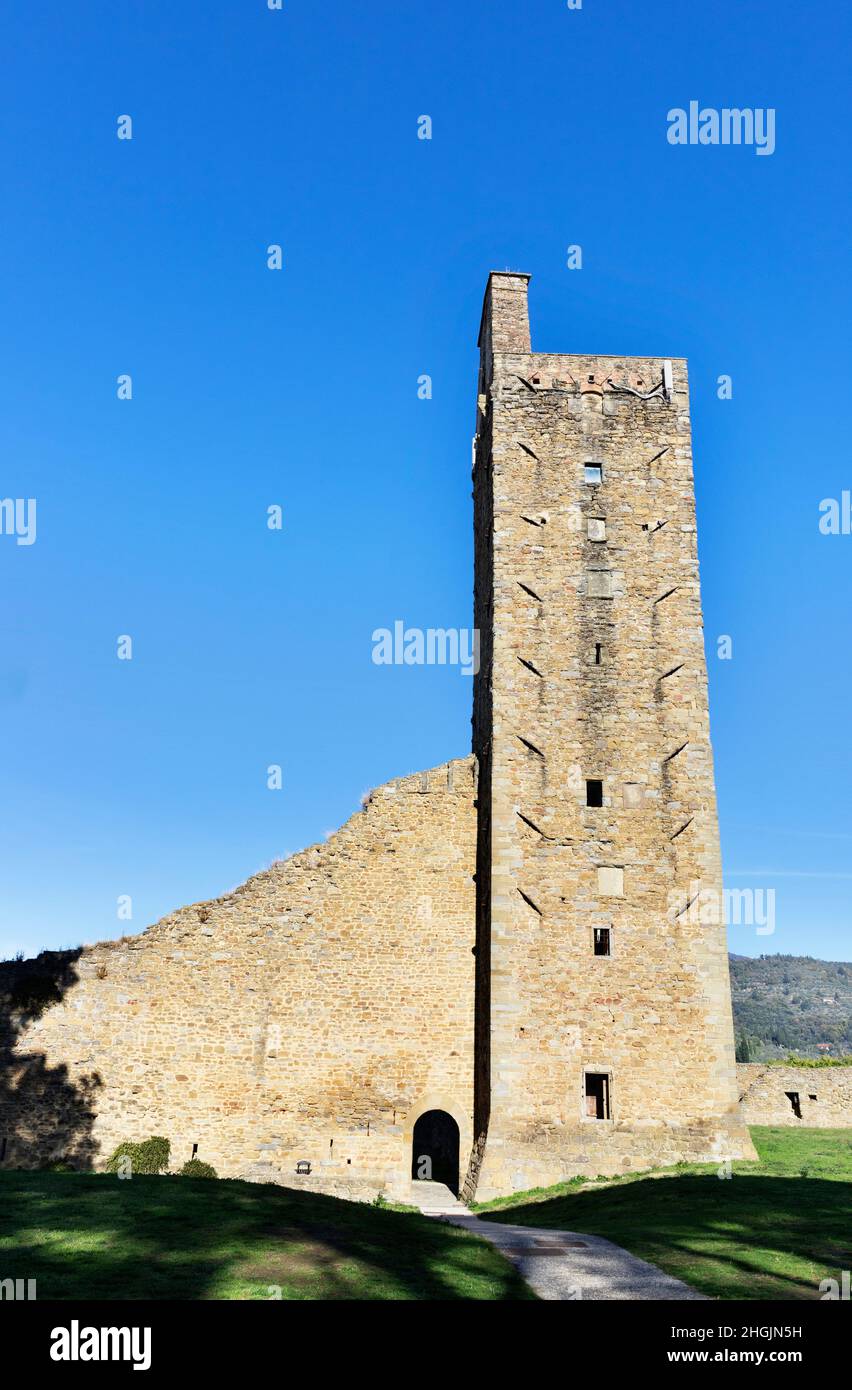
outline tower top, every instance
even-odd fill
[[[478,343],[483,354],[498,352],[529,353],[531,348],[527,297],[530,274],[507,270],[490,272],[486,287]]]

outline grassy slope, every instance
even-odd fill
[[[107,1176],[9,1171],[0,1173],[0,1277],[36,1278],[39,1299],[269,1299],[271,1286],[280,1286],[283,1299],[522,1299],[534,1297],[512,1267],[489,1244],[458,1229],[408,1211],[382,1209],[269,1185],[172,1177],[135,1177],[129,1181]]]
[[[761,1161],[732,1163],[733,1177],[720,1180],[716,1166],[683,1165],[656,1175],[631,1176],[606,1185],[565,1185],[542,1192],[525,1194],[479,1209],[485,1219],[602,1235],[713,1297],[727,1299],[819,1299],[819,1281],[850,1268],[852,1257],[852,1131],[754,1127],[751,1132]]]

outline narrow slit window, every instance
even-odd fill
[[[594,662],[597,666],[602,664],[602,654],[603,648],[601,643],[595,643],[594,658]]]
[[[587,484],[598,485],[602,484],[602,466],[600,463],[588,462],[584,464],[584,480]]]
[[[801,1119],[802,1117],[800,1098],[800,1093],[796,1091],[789,1091],[785,1093],[790,1102],[793,1113],[797,1118]]]
[[[598,957],[609,957],[611,954],[611,928],[595,928],[593,931],[593,939],[594,955]]]
[[[607,1074],[595,1073],[585,1073],[585,1113],[588,1118],[599,1120],[608,1120],[610,1116],[610,1079]]]
[[[586,804],[590,807],[603,807],[603,784],[602,780],[596,779],[587,779],[586,784]]]

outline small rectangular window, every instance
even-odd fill
[[[594,956],[607,957],[611,955],[611,928],[595,928],[593,931],[593,936]]]
[[[584,463],[584,479],[587,484],[598,485],[602,484],[602,465],[599,463]]]
[[[610,1093],[609,1076],[604,1073],[585,1073],[585,1098],[586,1114],[588,1118],[607,1121],[610,1117]]]
[[[602,780],[594,779],[587,779],[586,784],[586,805],[592,807],[603,807],[603,784]]]
[[[595,643],[595,664],[598,665],[602,664],[602,652],[603,648],[601,643]]]

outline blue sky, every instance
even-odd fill
[[[181,904],[216,895],[344,822],[369,786],[468,752],[471,681],[452,668],[373,666],[371,634],[379,625],[470,626],[472,603],[470,468],[479,309],[490,267],[530,270],[534,349],[689,356],[712,719],[727,884],[776,889],[776,934],[733,929],[731,949],[850,958],[852,843],[849,710],[851,537],[819,534],[819,502],[852,487],[849,442],[840,427],[849,389],[848,10],[779,0],[729,0],[675,11],[661,0],[585,0],[579,12],[556,0],[323,3],[289,0],[275,13],[261,0],[62,4],[49,0],[4,15],[3,172],[2,496],[38,499],[36,544],[0,535],[0,711],[2,715],[0,956],[136,931]],[[671,147],[666,113],[693,100],[711,107],[774,107],[777,148],[768,158],[747,147]],[[583,245],[583,270],[566,269],[567,245]],[[134,637],[133,661],[116,659],[118,635]],[[133,375],[133,401],[115,397],[120,373]],[[283,507],[283,531],[266,529],[268,505]],[[715,657],[717,635],[733,637],[733,660]],[[270,243],[283,246],[284,270],[266,268]],[[266,768],[282,765],[283,790],[267,790]],[[121,114],[133,116],[133,141],[115,138]],[[119,896],[132,897],[133,922],[117,921]],[[419,115],[433,117],[433,140],[417,140]],[[433,399],[417,399],[419,374],[433,376]],[[718,375],[733,377],[733,399],[717,399]]]

